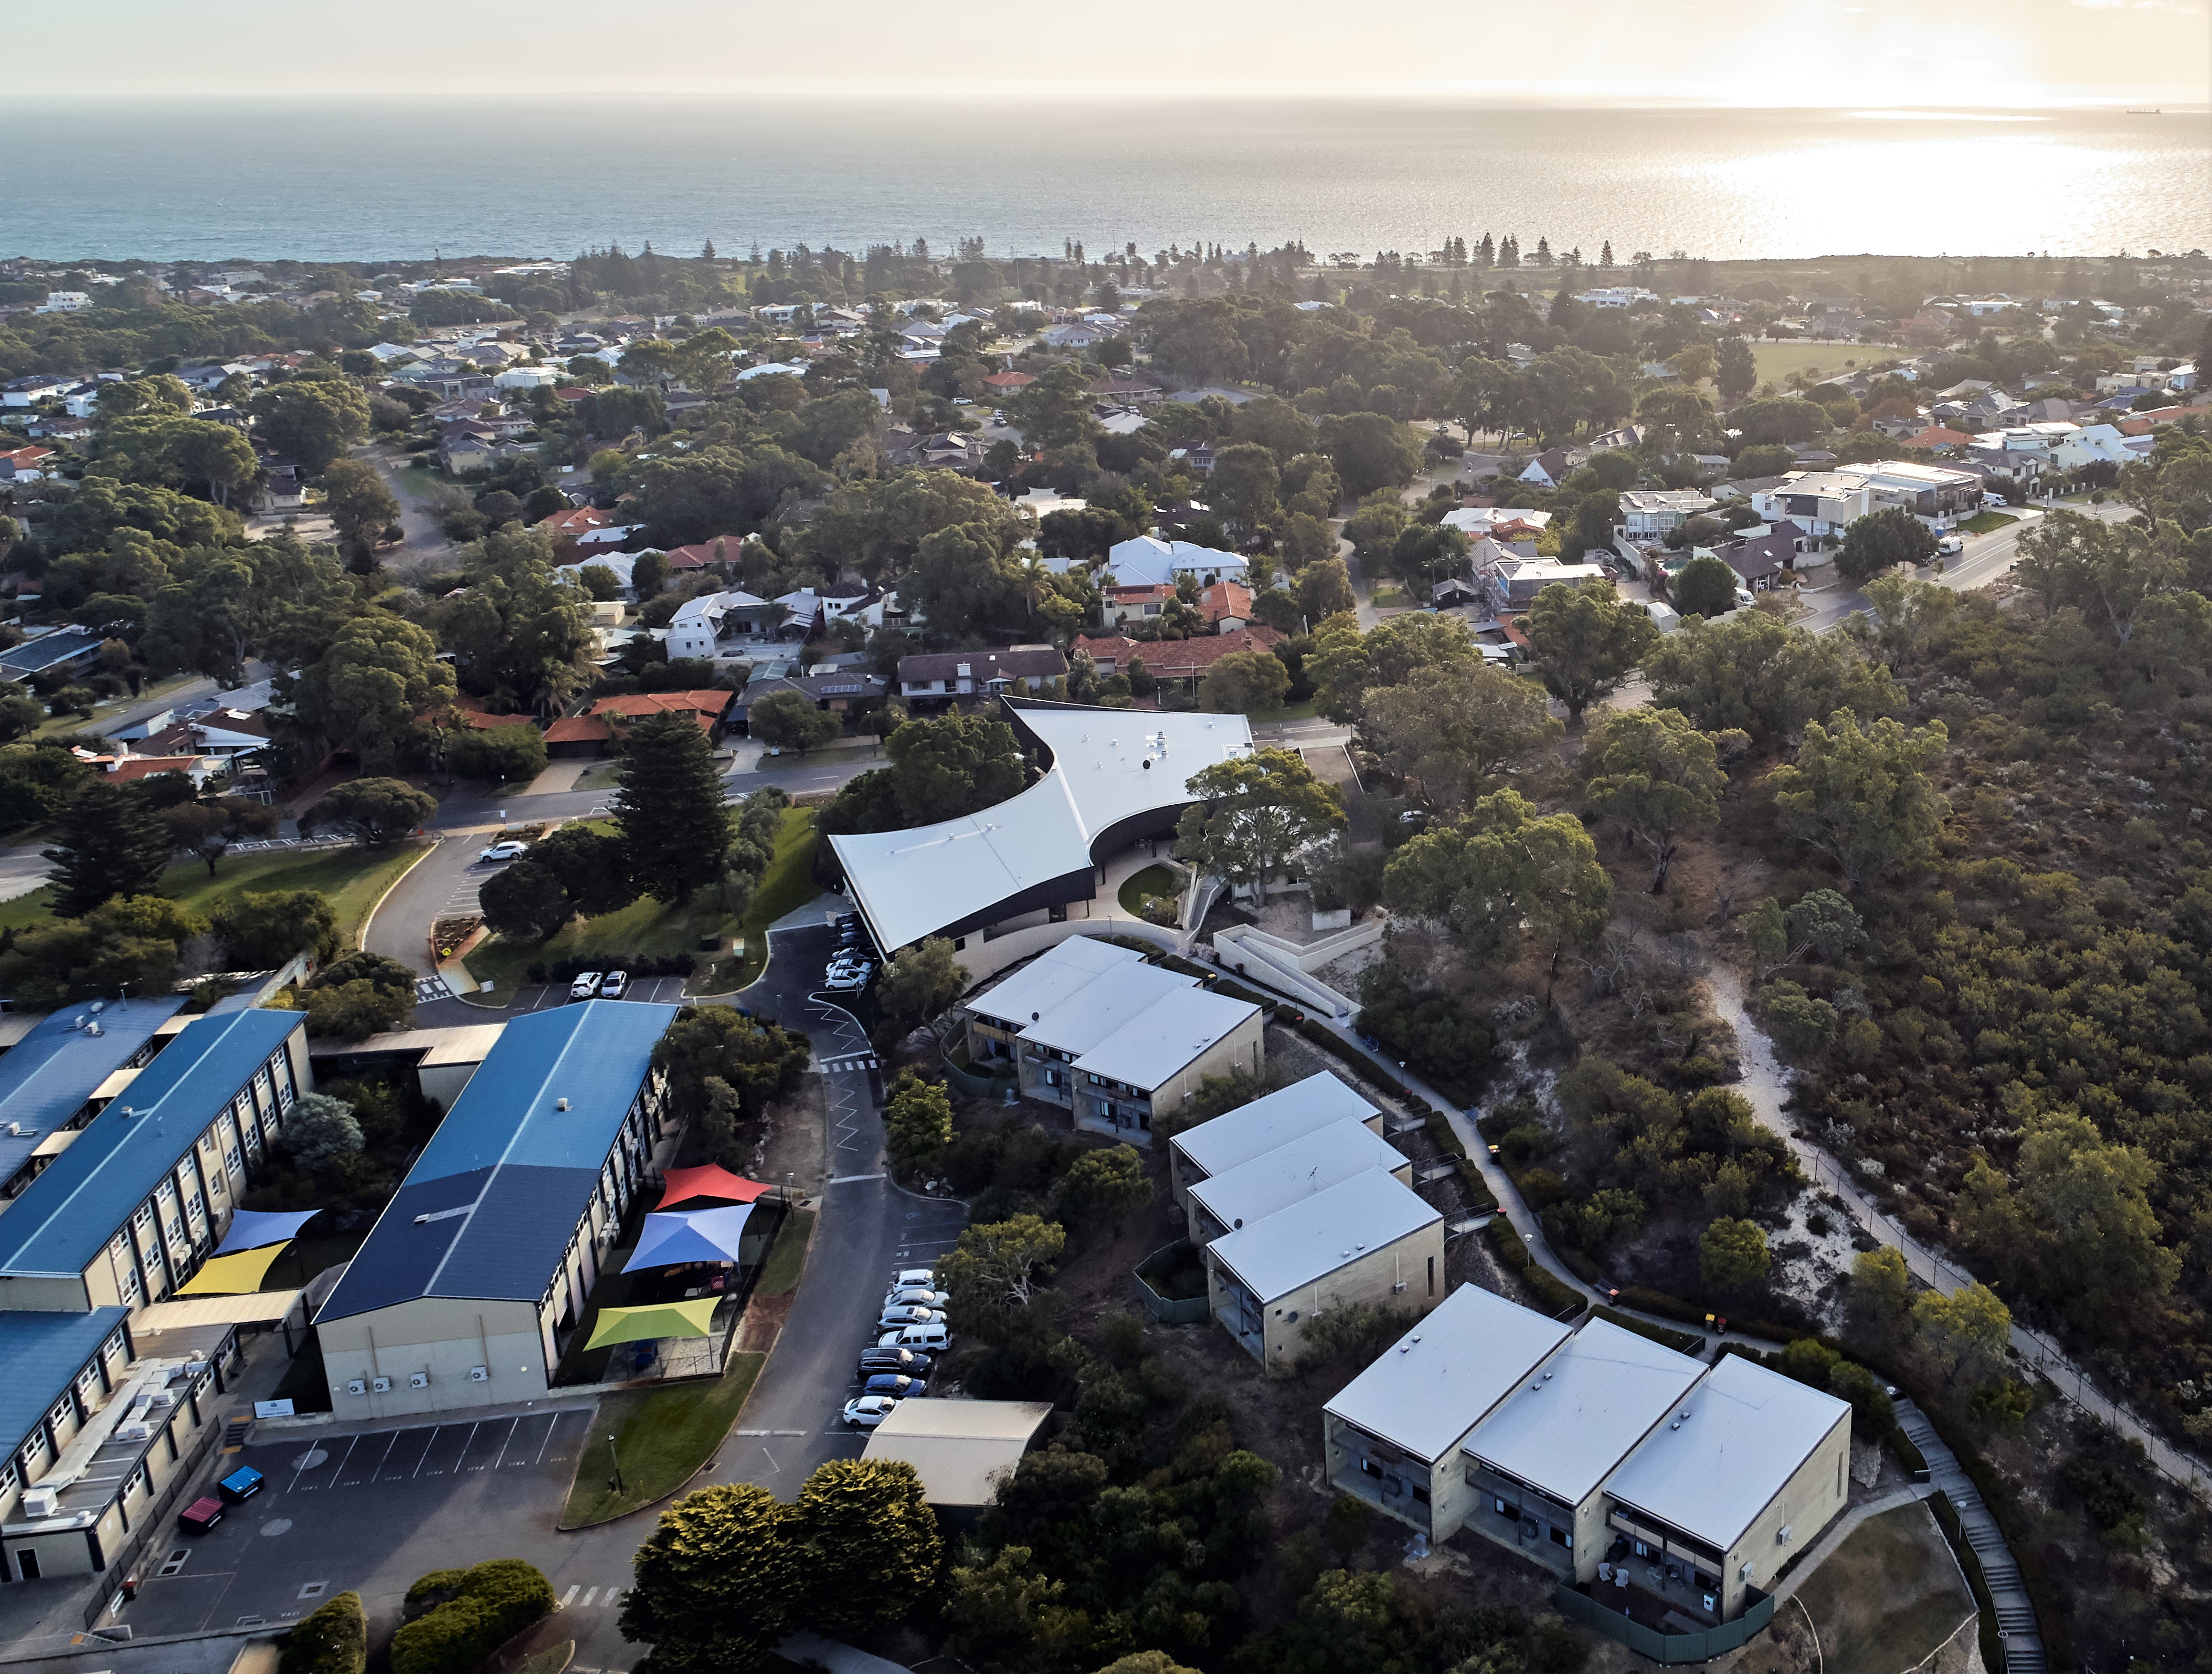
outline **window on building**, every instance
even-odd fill
[[[1416,1502],[1425,1505],[1431,1503],[1431,1491],[1427,1485],[1415,1480],[1411,1489],[1411,1496]]]
[[[226,1168],[232,1177],[242,1179],[244,1171],[240,1151],[237,1144],[234,1143],[225,1147],[224,1157]]]
[[[125,1306],[135,1306],[142,1291],[142,1286],[138,1272],[135,1263],[123,1265],[119,1269],[119,1290]]]
[[[49,1420],[53,1425],[59,1427],[68,1422],[73,1415],[74,1410],[71,1400],[66,1395],[54,1405],[49,1415]]]
[[[1571,1549],[1573,1543],[1571,1535],[1555,1525],[1549,1529],[1550,1540],[1555,1544]]]
[[[1363,1457],[1358,1461],[1358,1468],[1363,1474],[1379,1478],[1382,1473],[1380,1467],[1375,1461]]]

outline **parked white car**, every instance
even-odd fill
[[[847,1403],[842,1412],[844,1421],[857,1427],[871,1429],[880,1424],[899,1403],[896,1397],[883,1396],[863,1396]]]
[[[526,853],[528,843],[517,840],[507,840],[492,845],[480,851],[479,861],[485,863],[504,863],[518,858]]]
[[[603,974],[595,971],[579,973],[573,982],[569,992],[570,999],[583,1000],[592,998],[603,979]]]

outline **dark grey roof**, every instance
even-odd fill
[[[998,651],[967,651],[917,654],[900,659],[897,671],[902,682],[933,681],[957,678],[961,665],[968,666],[972,679],[983,682],[993,679],[1036,676],[1055,677],[1066,673],[1067,666],[1064,654],[1052,647],[1014,648]]]

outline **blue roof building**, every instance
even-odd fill
[[[311,1082],[301,1013],[257,1009],[195,1020],[27,1186],[0,1220],[0,1307],[85,1311],[114,1304],[133,1308],[167,1296],[191,1275],[221,1237],[248,1173],[279,1136],[284,1114]]]
[[[317,1315],[316,1326],[340,1418],[428,1411],[535,1398],[549,1391],[565,1331],[580,1318],[602,1255],[637,1191],[652,1182],[652,1150],[660,1135],[665,1075],[653,1069],[653,1052],[678,1007],[597,999],[510,1020]]]
[[[54,1013],[39,1022],[0,1062],[0,1199],[15,1196],[45,1160],[63,1148],[53,1135],[72,1129],[97,1091],[120,1070],[143,1064],[158,1047],[157,1032],[184,1006],[183,995],[164,995],[118,1004],[76,1007]]]

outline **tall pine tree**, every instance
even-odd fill
[[[629,731],[612,812],[626,851],[632,883],[638,892],[675,904],[685,904],[695,888],[718,879],[732,838],[722,786],[708,738],[688,712],[657,714],[639,721]]]
[[[94,910],[115,895],[155,894],[173,848],[167,829],[134,789],[97,780],[77,793],[58,815],[58,846],[42,854],[53,863],[54,911],[60,917],[76,918]]]

